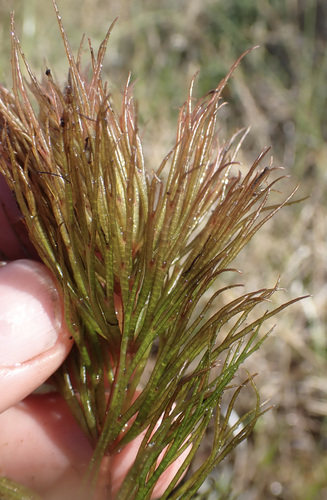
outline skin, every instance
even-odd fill
[[[81,485],[81,481],[92,454],[91,446],[71,415],[67,405],[60,395],[54,392],[39,394],[32,393],[55,372],[69,354],[73,341],[64,320],[62,295],[58,284],[47,268],[39,262],[23,259],[27,250],[28,257],[36,253],[31,244],[17,232],[17,224],[22,222],[15,203],[4,184],[0,181],[0,223],[7,221],[6,241],[0,243],[1,254],[13,259],[21,259],[2,263],[0,270],[0,467],[0,475],[14,480],[40,493],[45,500],[69,500],[75,496]],[[117,456],[104,458],[102,478],[111,477],[111,490],[113,498],[134,460],[143,437],[142,435],[125,447]],[[151,498],[160,498],[185,457],[186,453],[160,477]],[[108,480],[100,481],[96,500],[102,500],[106,495]],[[24,234],[25,228],[20,226]]]
[[[47,380],[63,362],[72,347],[72,340],[68,329],[63,320],[63,311],[62,298],[57,284],[43,264],[26,260],[19,260],[7,264],[0,268],[0,340],[1,344],[0,365],[0,392],[1,396],[0,409],[0,466],[1,474],[32,488],[43,494],[53,491],[62,484],[71,485],[79,479],[92,451],[86,439],[76,424],[63,399],[57,393],[29,395]]]
[[[16,201],[3,176],[0,173],[0,226],[1,230],[0,249],[0,260],[6,260],[27,259],[39,260],[38,254],[29,239],[27,230],[24,223],[22,215],[17,205]]]

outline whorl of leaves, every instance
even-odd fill
[[[25,59],[12,25],[12,60],[13,94],[0,86],[0,168],[15,195],[26,222],[30,237],[41,258],[57,277],[64,294],[66,320],[75,339],[75,348],[55,377],[56,383],[94,448],[94,456],[85,482],[94,490],[103,456],[111,457],[142,432],[147,431],[135,461],[118,494],[119,499],[148,499],[161,474],[183,451],[188,450],[184,462],[163,497],[189,499],[209,473],[252,429],[261,411],[258,393],[256,408],[230,428],[228,421],[241,387],[235,387],[223,415],[220,409],[221,400],[241,363],[261,344],[257,333],[264,322],[289,304],[285,304],[250,320],[249,315],[256,306],[270,298],[278,286],[242,295],[223,305],[214,307],[229,286],[218,286],[224,272],[236,272],[231,263],[260,227],[288,202],[293,193],[277,206],[268,206],[270,191],[281,178],[270,180],[274,167],[264,168],[259,165],[269,150],[264,150],[244,176],[234,174],[237,154],[247,131],[239,132],[227,143],[220,144],[217,137],[217,116],[222,104],[221,94],[238,61],[218,87],[193,104],[191,83],[188,99],[179,112],[176,143],[155,173],[145,167],[131,87],[128,80],[123,96],[120,114],[113,108],[108,87],[101,81],[101,70],[111,27],[96,56],[90,44],[92,76],[87,78],[81,68],[82,45],[75,61],[55,4],[69,65],[68,83],[62,92],[47,69],[42,83],[38,82]],[[187,468],[212,420],[215,424],[212,450],[200,469],[174,490],[179,479]],[[22,59],[31,81],[26,83],[21,72]],[[164,456],[158,466],[157,459],[164,449]]]

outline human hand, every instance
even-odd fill
[[[34,261],[18,260],[0,267],[0,395],[0,466],[1,474],[21,483],[43,494],[70,485],[79,480],[83,470],[91,455],[91,448],[85,437],[75,422],[64,400],[56,393],[28,395],[45,382],[62,363],[70,351],[73,341],[63,318],[63,305],[58,285],[44,265]],[[55,498],[62,498],[57,493]]]
[[[1,475],[18,482],[40,493],[45,500],[70,500],[79,489],[87,466],[92,456],[92,448],[74,419],[64,399],[56,392],[41,394],[30,394],[45,382],[61,364],[69,353],[73,342],[63,317],[63,305],[60,290],[54,278],[43,264],[26,260],[19,260],[3,265],[0,269],[0,430],[0,465]],[[126,447],[117,456],[111,457],[109,465],[104,472],[111,475],[111,487],[113,494],[117,491],[135,458],[144,435],[143,433]],[[183,455],[161,477],[156,486],[152,498],[160,498],[183,460]],[[103,478],[98,498],[103,498],[102,493],[106,488],[106,478]]]
[[[29,238],[26,226],[25,226],[22,214],[19,209],[13,194],[9,188],[4,177],[0,173],[0,226],[1,230],[0,245],[0,260],[14,260],[26,258],[36,260],[40,260],[36,251]]]
[[[64,399],[56,392],[31,394],[56,371],[68,355],[74,343],[64,319],[63,302],[59,285],[48,269],[42,263],[29,260],[15,260],[26,256],[36,258],[37,254],[29,239],[21,215],[11,192],[0,174],[0,226],[2,230],[0,242],[0,258],[14,260],[8,263],[4,262],[0,268],[0,474],[39,492],[45,500],[70,500],[81,487],[82,480],[93,453],[91,446],[74,419]],[[110,474],[110,486],[113,495],[117,492],[135,458],[146,431],[128,445],[105,465],[103,473]],[[161,476],[152,495],[153,499],[161,497],[185,457],[184,454]],[[109,481],[102,477],[102,485],[99,489],[98,498],[103,498]]]

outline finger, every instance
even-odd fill
[[[89,497],[86,491],[82,491],[83,479],[93,453],[92,447],[74,419],[66,403],[58,393],[31,395],[23,401],[0,415],[0,465],[1,475],[9,478],[39,493],[46,500],[70,500],[74,498],[84,499]],[[96,499],[108,498],[108,488],[110,483],[111,495],[114,499],[126,475],[133,464],[146,431],[143,431],[137,438],[126,446],[117,455],[104,457],[100,473],[105,477],[100,478]],[[161,498],[176,473],[189,452],[189,448],[162,474],[151,497],[152,500]]]
[[[20,260],[7,264],[0,268],[0,391],[1,395],[0,404],[0,412],[21,400],[39,386],[54,373],[68,355],[73,342],[64,320],[62,299],[58,284],[44,265],[34,261]]]
[[[74,419],[67,405],[61,396],[56,393],[32,395],[17,405],[4,412],[0,416],[0,474],[36,491],[47,499],[64,500],[74,498],[79,498],[77,491],[81,486],[83,476],[92,455],[92,448]]]

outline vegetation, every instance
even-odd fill
[[[323,183],[325,118],[323,110],[326,97],[323,92],[326,70],[323,35],[318,20],[323,19],[323,6],[317,2],[303,8],[276,2],[246,2],[188,3],[187,16],[170,3],[133,7],[126,1],[122,6],[123,18],[111,36],[108,62],[115,71],[116,89],[120,87],[129,67],[138,79],[135,89],[140,105],[140,129],[145,129],[145,158],[150,151],[149,170],[156,169],[155,161],[172,140],[172,122],[182,101],[186,77],[201,68],[198,85],[201,94],[214,87],[245,48],[263,42],[265,47],[254,52],[243,61],[227,91],[224,82],[190,111],[191,96],[180,112],[178,139],[173,153],[170,174],[168,157],[155,176],[144,174],[140,153],[135,155],[129,171],[132,185],[125,185],[127,160],[116,165],[120,176],[106,181],[121,196],[99,197],[101,186],[87,190],[93,184],[85,161],[79,178],[77,165],[72,162],[53,171],[59,152],[49,156],[46,171],[34,162],[33,186],[51,199],[53,186],[69,203],[48,227],[70,228],[82,225],[77,239],[71,242],[62,232],[61,259],[53,253],[54,233],[43,240],[45,220],[33,238],[43,258],[65,285],[71,323],[82,315],[77,301],[92,291],[91,285],[98,280],[96,304],[100,304],[112,293],[121,294],[121,314],[128,314],[124,321],[126,342],[116,341],[121,331],[104,340],[119,347],[118,358],[123,355],[131,361],[128,374],[114,373],[115,360],[108,359],[106,374],[99,362],[100,378],[107,377],[111,383],[116,375],[122,388],[131,381],[130,400],[139,380],[145,389],[139,402],[153,402],[151,383],[160,376],[167,338],[176,339],[183,331],[190,336],[180,338],[179,354],[186,348],[188,339],[203,339],[193,357],[197,364],[190,373],[188,363],[174,380],[175,411],[165,413],[170,423],[191,413],[201,435],[205,422],[195,410],[200,401],[214,409],[222,396],[221,369],[209,383],[208,368],[217,370],[218,360],[226,371],[225,387],[229,385],[240,362],[251,353],[247,366],[251,372],[263,371],[259,384],[265,397],[271,397],[277,409],[264,415],[251,438],[234,455],[234,475],[230,479],[228,464],[222,467],[235,492],[243,499],[250,490],[252,498],[323,498],[327,464],[320,451],[324,441],[326,408],[323,402],[326,341],[323,328],[326,300],[324,278]],[[235,326],[257,302],[266,301],[276,287],[251,295],[262,283],[275,282],[279,269],[282,273],[282,283],[296,296],[310,291],[314,297],[281,317],[277,335],[253,354],[260,341],[250,330],[223,329],[223,343],[214,344],[220,315],[228,310],[237,314]],[[93,82],[102,99],[78,117],[67,115],[68,122],[80,122],[76,148],[85,153],[85,137],[93,137],[90,155],[98,151],[95,175],[104,174],[99,130],[105,130],[104,109],[109,105],[110,129],[127,141],[121,152],[122,157],[130,150],[139,151],[130,90],[126,88],[118,124],[97,76]],[[263,212],[267,195],[275,184],[277,172],[263,154],[263,165],[253,164],[254,152],[271,143],[286,171],[305,181],[305,193],[314,192],[310,202],[288,207],[277,224],[268,223],[250,243],[254,228],[275,211]],[[211,136],[221,95],[232,102],[219,110],[221,127],[227,129],[246,124],[254,125],[238,156],[243,164],[235,168],[232,147],[241,136],[236,136],[230,145],[220,147],[215,167],[211,167],[216,139]],[[88,415],[88,405],[73,406],[90,438],[97,441],[104,405],[103,387],[99,389],[93,383],[77,387],[94,406]],[[248,247],[233,265],[243,270],[247,293],[241,297],[221,273],[246,242]],[[134,356],[149,331],[154,333],[145,345],[154,352],[157,365],[153,377],[146,378],[146,349],[142,351],[140,370],[132,378]],[[103,311],[101,307],[95,319],[87,311],[82,318],[83,329],[91,336],[97,330],[99,345],[103,343]],[[14,161],[13,168],[22,183],[17,195],[27,220],[33,201],[43,203],[38,194],[29,199],[24,185],[24,174]],[[155,421],[174,401],[166,397],[158,400],[151,423],[140,415],[129,439]],[[107,227],[100,215],[97,226],[90,225],[90,213],[99,215],[99,208],[118,213],[123,229],[122,236],[118,227]],[[197,126],[201,126],[204,136],[210,136],[210,144],[198,143],[205,161],[199,163],[189,148]],[[260,410],[251,415],[247,394],[231,401],[236,415],[248,415],[254,424]],[[115,265],[127,262],[130,267],[118,275],[113,271],[112,256],[104,249],[113,236],[120,260]],[[224,358],[223,349],[237,332],[250,335],[243,347]],[[212,310],[208,292],[215,278],[225,287],[225,299],[216,292],[218,307]],[[78,204],[81,183],[86,188],[87,204],[82,224],[72,208]],[[223,232],[223,207],[231,209],[235,199],[245,208],[230,218],[227,232]],[[52,78],[54,63],[49,53],[51,71],[44,86],[53,90],[64,110],[69,103],[62,97]],[[102,27],[92,16],[100,17],[104,7],[99,1],[90,14],[86,2],[79,15]],[[53,117],[65,145],[72,144],[72,137],[65,135],[66,117],[61,114]],[[158,445],[154,447],[152,463],[174,436],[158,433]],[[84,358],[75,358],[65,372],[88,365],[90,353],[80,345]],[[161,302],[136,302],[142,295],[140,284],[162,298]],[[173,293],[178,309],[185,312],[177,321],[172,308],[169,324],[163,310],[172,306],[169,296]],[[232,408],[227,401],[225,413],[215,417],[216,440],[223,437],[216,429],[224,429],[224,418]],[[72,68],[72,105],[78,97],[79,68]],[[202,455],[212,466],[224,456],[213,456],[204,440]],[[141,408],[137,401],[126,410],[124,423]],[[185,427],[179,445],[189,444],[191,428]],[[141,263],[155,261],[152,275],[145,274]],[[202,332],[210,325],[216,331],[207,344]],[[210,324],[197,322],[204,308],[212,319]],[[179,490],[192,492],[192,475]],[[106,430],[105,447],[120,433],[117,427],[112,438]],[[47,145],[46,119],[41,117],[41,129]],[[123,201],[131,197],[134,201],[133,214]],[[147,123],[152,115],[157,126],[147,132]],[[254,206],[259,207],[264,218],[255,220]],[[213,210],[204,224],[202,218],[210,205]],[[256,335],[261,315],[251,323]],[[183,405],[186,393],[192,403],[188,410]],[[43,104],[42,94],[34,87],[35,97]],[[158,237],[150,217],[151,213],[158,224]],[[104,298],[101,284],[111,283]],[[225,428],[226,447],[233,437]],[[240,244],[237,231],[244,231],[245,239]],[[72,267],[73,255],[79,258],[76,270]],[[137,222],[127,232],[129,217]],[[217,182],[217,192],[209,191],[213,181]],[[99,457],[105,448],[103,443],[96,449]],[[118,416],[121,408],[112,406],[111,410]],[[207,194],[201,203],[201,185]],[[308,465],[315,462],[318,466],[308,472]],[[110,77],[114,72],[105,65],[105,71]],[[28,142],[21,146],[23,159],[27,146]],[[62,385],[62,390],[72,393],[71,387]],[[195,457],[193,472],[200,469]],[[10,139],[21,145],[18,135]],[[97,64],[94,60],[93,74],[97,74]],[[114,90],[112,99],[116,102],[118,92]],[[117,56],[110,59],[110,48]],[[3,101],[12,99],[5,92]],[[78,105],[87,106],[82,97]],[[190,208],[184,214],[179,207]],[[77,345],[81,339],[75,330]],[[226,249],[235,248],[229,256]],[[7,165],[13,162],[9,154]],[[16,87],[24,95],[24,88]]]

